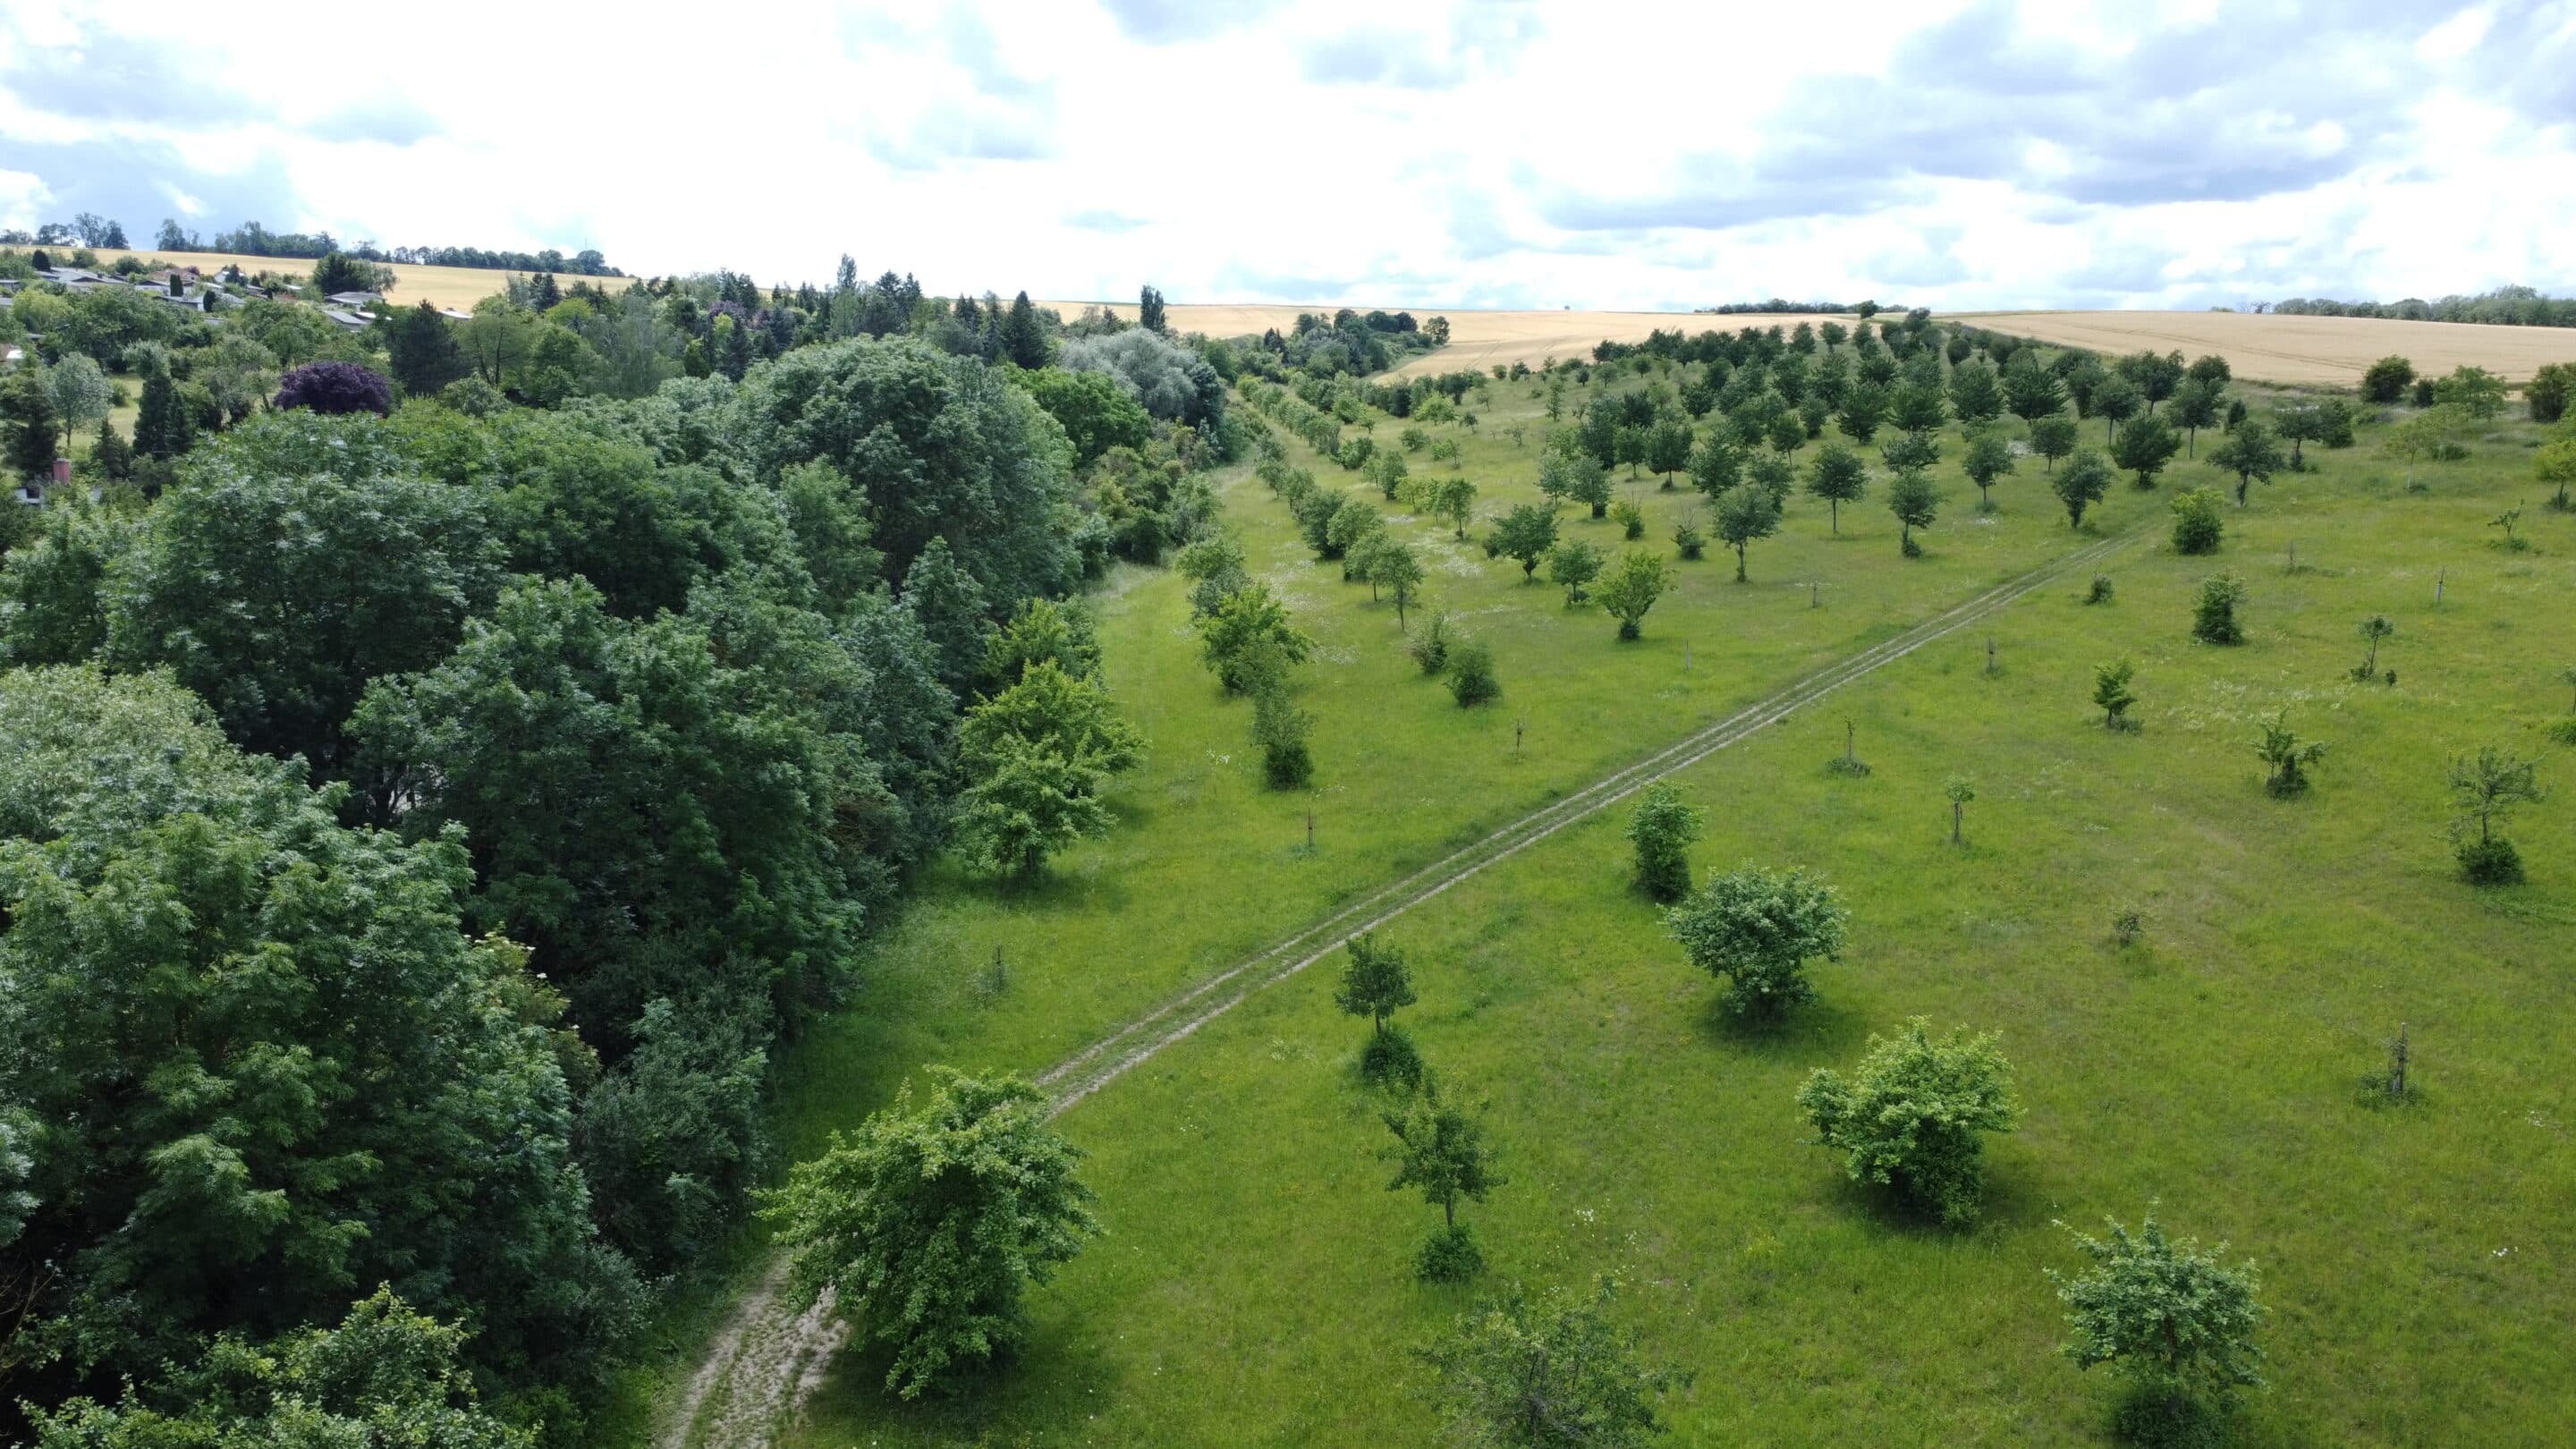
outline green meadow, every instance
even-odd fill
[[[1071,1108],[1057,1124],[1083,1150],[1106,1234],[1031,1299],[1026,1353],[953,1403],[895,1405],[873,1354],[844,1353],[787,1441],[798,1445],[1423,1443],[1434,1425],[1407,1351],[1490,1288],[1616,1276],[1648,1354],[1693,1376],[1662,1403],[1676,1443],[1932,1445],[2088,1442],[2105,1437],[2116,1384],[2058,1358],[2059,1306],[2042,1270],[2077,1266],[2064,1231],[2145,1211],[2261,1265],[2271,1387],[2247,1402],[2243,1444],[2559,1443],[2576,1413],[2565,1333],[2576,1316],[2576,1106],[2569,1089],[2576,752],[2548,742],[2576,655],[2576,516],[2538,508],[2526,424],[2502,423],[2411,493],[2362,436],[2230,504],[2218,557],[2177,557],[2166,540],[2171,495],[2219,476],[2181,459],[2152,492],[2120,482],[2075,532],[2029,456],[1981,514],[1955,427],[1943,435],[1943,508],[1918,560],[1901,559],[1881,469],[1832,535],[1823,503],[1800,494],[1740,585],[1715,541],[1623,644],[1610,617],[1390,501],[1380,504],[1430,575],[1412,627],[1436,610],[1495,649],[1503,698],[1466,711],[1407,657],[1395,610],[1304,547],[1283,504],[1241,469],[1223,480],[1228,525],[1320,646],[1298,679],[1318,769],[1310,792],[1264,790],[1249,715],[1200,665],[1182,578],[1126,569],[1093,599],[1115,696],[1152,743],[1110,796],[1120,823],[1023,886],[941,869],[862,963],[857,1001],[791,1050],[778,1100],[784,1150],[803,1159],[931,1062],[1036,1073],[1341,905],[1857,651],[2091,543],[2120,547],[1673,777],[1706,820],[1695,866],[1806,866],[1838,886],[1854,919],[1850,949],[1815,971],[1821,998],[1769,1031],[1735,1026],[1631,884],[1623,805],[1590,817],[1436,896],[1384,929],[1411,962],[1422,1001],[1401,1015],[1447,1092],[1480,1103],[1508,1185],[1467,1209],[1492,1264],[1481,1285],[1423,1287],[1406,1264],[1438,1212],[1387,1187],[1378,1099],[1354,1071],[1366,1025],[1334,1010],[1331,960],[1265,991]],[[1985,1215],[1968,1230],[1931,1229],[1847,1180],[1792,1105],[1798,1083],[1912,1016],[2001,1033],[2026,1111],[2020,1131],[1990,1141]],[[2482,892],[2460,881],[2447,838],[2446,761],[2485,742],[2537,757],[2553,797],[2514,820],[2530,883]],[[1532,499],[1545,418],[1534,380],[1479,387],[1474,431],[1450,427],[1483,518]],[[1563,535],[1672,555],[1672,528],[1705,502],[1617,470],[1648,521],[1638,543],[1568,509]],[[2304,798],[2268,798],[2252,747],[2264,718],[2330,744]],[[2191,598],[2221,568],[2247,580],[2243,646],[2194,643]],[[2110,732],[2089,702],[2095,665],[2134,660],[2137,732]],[[2373,1099],[2403,1021],[2421,1090],[2401,1106]],[[2397,623],[2379,658],[2396,683],[2351,679],[2369,613]],[[1328,486],[1366,484],[1285,438],[1291,458]],[[1963,845],[1950,843],[1949,777],[1973,779]],[[1849,725],[1869,775],[1830,774]],[[2527,498],[2516,553],[2489,520]],[[2121,909],[2144,916],[2134,944],[2112,939]]]

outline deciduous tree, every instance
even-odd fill
[[[1771,537],[1779,531],[1782,515],[1780,504],[1769,490],[1752,484],[1741,484],[1717,498],[1712,527],[1717,536],[1738,553],[1737,582],[1746,582],[1746,550],[1751,541]]]
[[[1849,917],[1833,888],[1799,870],[1775,873],[1748,866],[1713,876],[1696,895],[1665,912],[1666,928],[1695,965],[1729,981],[1723,1003],[1739,1017],[1769,1019],[1814,997],[1814,989],[1806,974],[1806,962],[1815,957],[1838,959],[1847,939]]]
[[[1670,903],[1687,894],[1690,887],[1689,847],[1701,836],[1701,813],[1687,804],[1674,787],[1660,781],[1643,791],[1632,811],[1626,833],[1634,848],[1637,885],[1653,900]]]
[[[1608,570],[1599,587],[1598,596],[1605,609],[1620,620],[1618,637],[1624,641],[1639,638],[1642,619],[1667,588],[1671,578],[1660,555],[1628,549]]]
[[[2193,1239],[2171,1240],[2150,1210],[2135,1236],[2114,1220],[2105,1239],[2071,1234],[2091,1269],[2075,1278],[2051,1272],[2072,1336],[2060,1350],[2082,1368],[2106,1363],[2130,1378],[2143,1404],[2162,1422],[2153,1438],[2166,1443],[2206,1396],[2225,1402],[2237,1389],[2260,1386],[2262,1354],[2253,1341],[2266,1311],[2258,1301],[2259,1281],[2253,1264],[2230,1265],[2224,1241],[2205,1250]]]
[[[1886,1186],[1915,1207],[1953,1228],[1975,1220],[1981,1191],[1983,1134],[2012,1131],[2021,1115],[2011,1087],[2012,1071],[1991,1034],[1971,1036],[1958,1029],[1941,1040],[1930,1037],[1927,1019],[1916,1016],[1892,1037],[1871,1036],[1868,1051],[1850,1080],[1826,1068],[1813,1071],[1797,1094],[1797,1103],[1815,1129],[1818,1143],[1842,1153],[1850,1180]]]

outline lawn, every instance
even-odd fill
[[[1709,819],[1699,864],[1806,864],[1840,885],[1856,918],[1846,961],[1819,968],[1822,1000],[1772,1033],[1733,1028],[1627,883],[1622,810],[1569,829],[1421,906],[1388,932],[1412,958],[1424,1001],[1405,1016],[1450,1091],[1482,1101],[1510,1183],[1473,1210],[1501,1285],[1619,1273],[1650,1352],[1696,1374],[1666,1405],[1679,1443],[2056,1443],[2099,1437],[2113,1388],[2053,1357],[2058,1313],[2040,1269],[2075,1264],[2056,1217],[2088,1227],[2156,1201],[2176,1231],[2229,1239],[2264,1268],[2272,1384],[2246,1419],[2249,1444],[2552,1443],[2576,1411],[2562,1328],[2575,1315],[2565,930],[2576,917],[2576,860],[2562,795],[2519,822],[2532,884],[2483,894],[2456,882],[2444,838],[2443,760],[2484,740],[2536,755],[2563,786],[2571,752],[2544,743],[2576,580],[2576,519],[2532,511],[2533,553],[2498,552],[2487,519],[2530,490],[2523,429],[2505,428],[2412,496],[2363,451],[2320,454],[2322,471],[2259,488],[2216,561],[2175,557],[2158,541],[2166,498],[2210,470],[2185,463],[2152,495],[2117,486],[2097,526],[2139,539],[2110,563],[2116,598],[2088,607],[2071,579],[1887,668],[1678,778]],[[939,876],[873,952],[858,1000],[790,1054],[780,1124],[796,1155],[883,1102],[923,1062],[1042,1069],[1179,988],[1439,852],[2076,543],[2029,459],[1980,517],[1952,440],[1928,558],[1903,562],[1876,490],[1829,538],[1820,504],[1797,499],[1782,537],[1754,545],[1750,585],[1713,554],[1620,646],[1606,617],[1455,544],[1433,563],[1434,604],[1496,645],[1505,699],[1464,713],[1404,658],[1391,610],[1311,559],[1259,483],[1229,482],[1230,521],[1323,645],[1303,698],[1319,718],[1312,797],[1260,790],[1242,706],[1199,669],[1178,579],[1126,572],[1099,599],[1112,680],[1154,751],[1117,792],[1118,831],[1057,861],[1033,890]],[[892,1408],[868,1355],[845,1355],[792,1443],[1421,1443],[1431,1426],[1404,1354],[1474,1293],[1413,1285],[1404,1261],[1435,1211],[1386,1190],[1375,1104],[1351,1072],[1363,1027],[1332,1010],[1328,969],[1270,990],[1067,1113],[1109,1234],[1032,1300],[1027,1358],[953,1406]],[[1964,1233],[1919,1227],[1844,1180],[1790,1104],[1798,1081],[1911,1014],[2002,1032],[2028,1111],[2022,1131],[1994,1143],[1986,1219]],[[1540,421],[1525,386],[1494,385],[1462,461],[1488,513],[1531,496]],[[2257,719],[2277,710],[2333,747],[2306,799],[2267,799],[2250,746]],[[2248,643],[2226,651],[2189,642],[2189,596],[2219,566],[2249,579]],[[2136,659],[2141,733],[2106,732],[2086,700],[2094,663]],[[2360,1087],[2404,1020],[2425,1089],[2414,1105],[2374,1108]],[[2359,617],[2391,614],[2396,686],[2351,682]],[[1690,497],[1628,482],[1660,551]],[[1965,847],[1950,846],[1942,780],[1973,776]],[[1829,776],[1848,716],[1872,775]],[[2108,918],[2125,903],[2147,914],[2141,943],[2114,947]]]

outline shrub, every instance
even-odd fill
[[[2080,602],[2089,605],[2095,605],[2110,602],[2114,596],[2114,583],[2108,575],[2096,574],[2092,579],[2086,593]]]
[[[1671,902],[1690,890],[1689,846],[1700,837],[1700,813],[1685,803],[1677,790],[1668,784],[1656,783],[1642,792],[1631,816],[1626,833],[1635,850],[1636,879],[1640,888],[1656,901]]]
[[[1848,915],[1833,888],[1797,869],[1781,875],[1747,866],[1715,877],[1695,896],[1665,912],[1667,930],[1696,966],[1729,980],[1723,1004],[1737,1017],[1768,1018],[1813,998],[1814,990],[1806,975],[1806,962],[1813,957],[1837,958],[1847,939]]]
[[[2309,784],[2305,768],[2323,759],[2329,747],[2322,741],[2303,741],[2287,727],[2284,715],[2261,724],[2262,736],[2253,748],[2270,770],[2265,783],[2267,792],[2276,798],[2291,798],[2305,792]]]
[[[2464,839],[2457,844],[2455,852],[2466,880],[2475,885],[2488,886],[2521,884],[2526,878],[2518,851],[2509,840],[2499,837],[2481,839]]]
[[[1871,1037],[1869,1050],[1849,1082],[1827,1068],[1811,1073],[1796,1099],[1817,1131],[1819,1144],[1844,1152],[1850,1179],[1883,1185],[1949,1227],[1972,1222],[1978,1211],[1983,1133],[2013,1130],[2020,1112],[2010,1086],[2011,1070],[1991,1035],[1970,1037],[1958,1030],[1939,1041],[1929,1037],[1926,1018],[1916,1017],[1891,1038]]]
[[[1454,1224],[1433,1231],[1416,1251],[1412,1267],[1417,1280],[1434,1283],[1456,1283],[1468,1281],[1481,1274],[1486,1264],[1471,1228],[1464,1224]]]
[[[2232,574],[2220,574],[2204,580],[2195,604],[2193,636],[2211,645],[2230,646],[2243,643],[2243,632],[2235,611],[2245,597],[2246,589],[2242,579]]]
[[[1308,739],[1315,717],[1291,703],[1284,685],[1273,679],[1253,693],[1253,738],[1263,755],[1265,781],[1270,788],[1280,790],[1301,789],[1312,783],[1313,765]]]
[[[2105,727],[2117,732],[2127,726],[2126,712],[2137,700],[2129,686],[2134,679],[2135,667],[2131,660],[2124,658],[2111,663],[2097,666],[2092,702],[2105,711]]]
[[[2538,802],[2544,796],[2536,781],[2536,761],[2520,760],[2492,745],[2453,758],[2447,779],[2457,813],[2451,827],[2459,859],[2468,880],[2477,885],[2515,884],[2524,879],[2518,852],[2496,830],[2519,805]]]
[[[1645,517],[1642,510],[1634,502],[1622,500],[1610,507],[1609,518],[1620,526],[1623,539],[1634,540],[1642,537],[1645,530]]]
[[[2115,945],[2124,949],[2134,944],[2143,934],[2146,920],[2144,912],[2135,906],[2126,906],[2115,911],[2111,919],[2112,937]]]
[[[1400,1086],[1408,1090],[1420,1086],[1425,1067],[1416,1045],[1400,1026],[1388,1025],[1370,1037],[1363,1047],[1359,1060],[1359,1070],[1364,1079],[1375,1084]]]
[[[1697,560],[1703,557],[1706,544],[1706,537],[1690,523],[1683,523],[1676,528],[1674,539],[1680,558],[1687,560]]]
[[[1499,697],[1501,692],[1490,647],[1477,639],[1462,639],[1449,650],[1448,681],[1453,696],[1460,707],[1470,707],[1489,702]]]
[[[1447,665],[1451,650],[1451,641],[1445,614],[1434,613],[1427,622],[1424,630],[1409,637],[1407,641],[1408,652],[1423,674],[1433,676],[1440,674]]]
[[[2224,532],[2221,494],[2209,489],[2192,489],[2179,494],[2171,503],[2174,514],[2173,545],[2177,553],[2187,555],[2204,555],[2218,552]]]
[[[2072,1337],[2060,1350],[2082,1368],[2105,1363],[2132,1378],[2136,1398],[2123,1412],[2123,1422],[2146,1437],[2167,1438],[2173,1427],[2204,1419],[2212,1401],[2222,1404],[2239,1388],[2260,1386],[2261,1355],[2252,1338],[2266,1311],[2255,1298],[2260,1284],[2252,1264],[2227,1265],[2225,1242],[2204,1251],[2194,1240],[2169,1240],[2150,1211],[2135,1236],[2114,1220],[2107,1239],[2073,1235],[2093,1269],[2078,1278],[2049,1273],[2065,1306]]]

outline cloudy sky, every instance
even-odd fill
[[[1150,280],[1176,300],[1360,301],[1407,305],[1674,308],[1776,295],[1964,307],[2201,307],[2294,295],[2431,296],[2513,282],[2576,291],[2576,3],[2010,1],[1680,5],[1668,1],[926,0],[890,5],[343,6],[301,11],[11,0],[0,15],[0,225],[25,226],[95,210],[146,240],[165,215],[206,233],[250,219],[385,243],[600,249],[629,271],[745,269],[766,280],[824,279],[845,250],[868,272],[909,269],[929,288],[1122,298]]]

